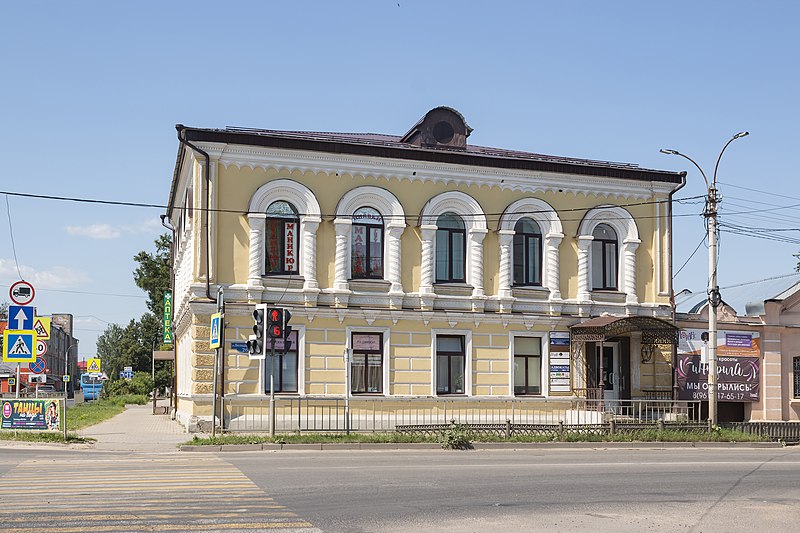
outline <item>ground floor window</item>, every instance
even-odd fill
[[[293,330],[287,342],[282,339],[276,339],[274,361],[271,355],[271,339],[267,339],[265,349],[266,354],[265,363],[265,392],[270,393],[271,372],[274,372],[273,377],[276,393],[294,393],[298,392],[298,366],[297,343],[297,332]]]
[[[355,394],[362,393],[383,393],[383,335],[379,333],[366,334],[362,333],[353,333],[351,338],[352,344],[351,379],[351,392]]]
[[[800,399],[800,357],[793,357],[793,397],[796,399]]]
[[[541,382],[541,370],[542,366],[541,347],[541,339],[529,337],[514,337],[514,395],[538,395],[542,394]]]
[[[451,336],[441,335],[436,337],[436,394],[465,394],[465,353],[463,336]]]

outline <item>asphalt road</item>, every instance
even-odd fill
[[[682,449],[650,450],[437,451],[415,452],[280,452],[224,456],[267,492],[325,532],[390,532],[579,531],[612,532],[670,531],[709,532],[713,531],[796,532],[800,527],[800,448],[769,449]]]
[[[128,453],[115,451],[5,448],[0,448],[0,530],[12,533],[166,531],[390,532],[509,532],[546,531],[636,532],[647,531],[692,532],[741,531],[757,533],[798,531],[800,520],[800,448],[648,449],[575,449],[463,451],[299,451],[195,453]]]

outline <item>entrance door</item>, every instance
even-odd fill
[[[596,345],[595,376],[595,382],[599,384],[603,382],[603,395],[604,399],[615,400],[619,400],[621,387],[620,378],[620,372],[618,348],[618,344],[605,344],[601,347],[603,351],[602,356],[602,382],[600,374],[601,364],[600,357],[600,345]]]

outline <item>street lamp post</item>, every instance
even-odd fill
[[[701,167],[689,156],[672,149],[660,149],[661,153],[683,157],[692,163],[700,172],[707,187],[707,197],[704,215],[707,220],[708,260],[708,295],[709,309],[708,328],[709,332],[708,349],[708,363],[709,367],[708,384],[709,419],[712,426],[716,426],[718,422],[718,406],[717,343],[717,309],[721,301],[721,298],[717,281],[717,219],[719,199],[716,186],[718,167],[723,154],[730,143],[737,139],[750,135],[746,130],[736,134],[724,145],[716,161],[713,177],[710,183]]]

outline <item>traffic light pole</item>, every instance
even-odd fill
[[[275,346],[276,342],[274,336],[270,341],[271,346],[270,351],[270,387],[269,410],[269,434],[271,438],[275,436],[276,417],[275,408],[274,381]]]

